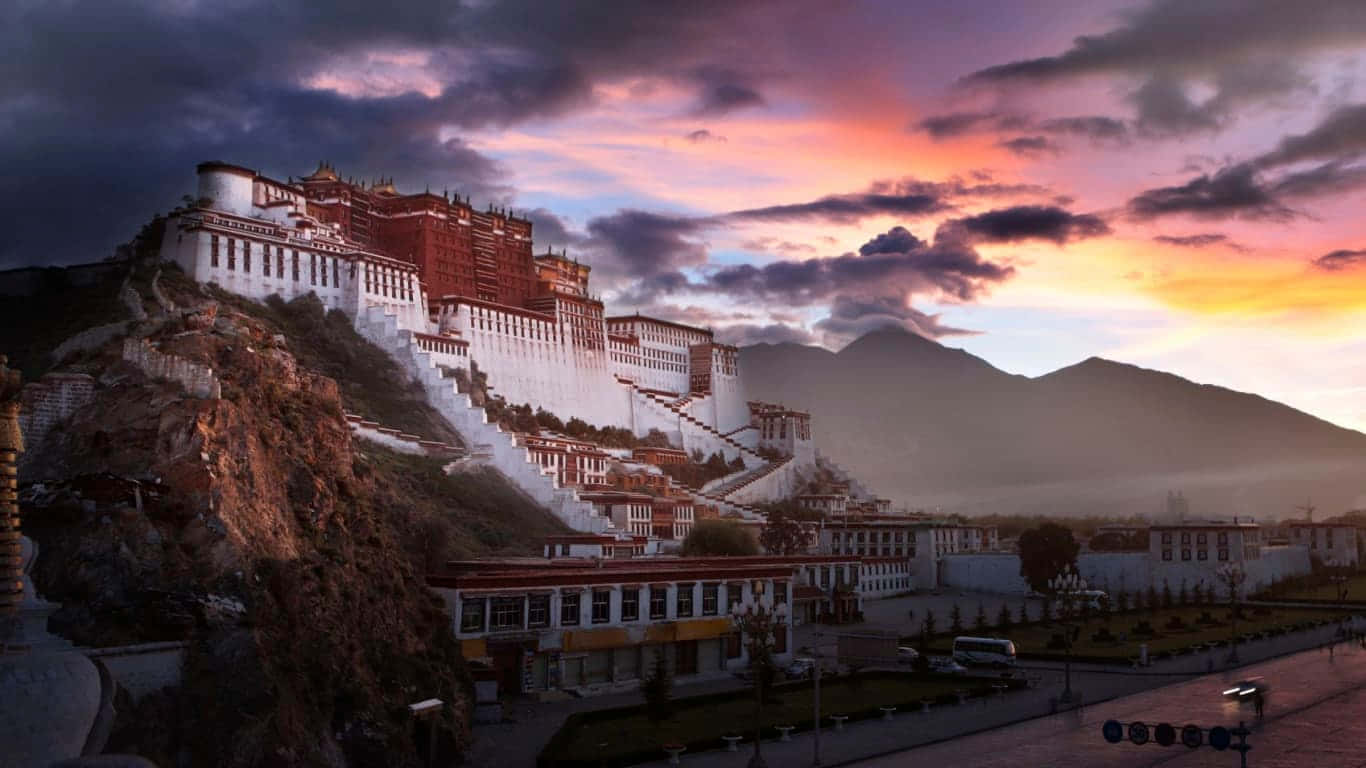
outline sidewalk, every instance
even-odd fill
[[[1000,698],[973,700],[964,705],[932,708],[929,713],[897,713],[892,721],[870,720],[854,723],[837,732],[828,723],[821,733],[821,765],[835,766],[1050,715],[1063,684],[1061,663],[1021,664],[1026,669],[1044,674],[1039,687]],[[1164,661],[1139,670],[1080,664],[1072,665],[1072,688],[1082,695],[1083,707],[1208,674],[1211,657],[1215,662],[1212,671],[1219,672],[1281,656],[1325,646],[1332,639],[1337,627],[1324,627],[1239,645],[1240,664],[1231,668],[1224,663],[1228,648],[1215,649],[1214,656],[1203,654]],[[793,735],[791,742],[765,741],[760,747],[770,766],[811,766],[814,754],[814,735],[810,731]],[[702,768],[743,768],[753,754],[753,741],[744,741],[736,754],[719,750],[682,755],[681,765]],[[1074,728],[1085,712],[1078,707],[1057,717],[1060,727]],[[650,766],[667,766],[667,760],[661,759]]]

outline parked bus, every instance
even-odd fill
[[[978,665],[1003,666],[1013,666],[1016,662],[1016,648],[1011,640],[1000,638],[956,637],[954,640],[952,653],[954,660],[966,666]]]

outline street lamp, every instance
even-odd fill
[[[1239,662],[1237,650],[1237,638],[1238,600],[1239,592],[1247,577],[1246,571],[1239,565],[1235,563],[1228,563],[1218,568],[1217,575],[1229,593],[1232,610],[1231,617],[1230,651],[1227,661],[1231,665]]]
[[[765,599],[764,582],[755,580],[752,585],[749,597],[733,606],[731,618],[733,624],[746,640],[749,653],[749,661],[755,688],[755,728],[754,753],[748,764],[750,768],[767,768],[761,752],[762,714],[764,679],[772,667],[772,652],[777,632],[786,631],[787,607],[786,603],[774,605],[771,597]]]
[[[1348,591],[1347,584],[1349,580],[1348,572],[1349,568],[1347,564],[1333,558],[1326,561],[1324,565],[1329,571],[1329,580],[1335,585],[1335,594],[1339,612],[1339,637],[1345,637],[1343,607]]]
[[[1072,647],[1072,634],[1071,619],[1076,611],[1082,592],[1087,589],[1087,582],[1069,568],[1064,570],[1048,581],[1049,588],[1057,596],[1064,623],[1065,659],[1065,687],[1060,699],[1063,703],[1071,703],[1073,696],[1071,685],[1070,666]]]

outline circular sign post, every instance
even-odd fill
[[[1181,733],[1181,740],[1183,744],[1189,748],[1194,749],[1199,748],[1203,743],[1203,730],[1198,726],[1190,724],[1183,727]]]
[[[1106,721],[1102,727],[1102,734],[1105,740],[1112,744],[1118,743],[1122,741],[1124,736],[1123,731],[1123,726],[1119,721],[1111,719]]]
[[[1136,745],[1142,745],[1148,742],[1149,738],[1149,729],[1147,725],[1141,722],[1134,722],[1129,725],[1128,733],[1130,741]]]
[[[1170,746],[1175,743],[1176,735],[1175,729],[1171,724],[1163,722],[1157,725],[1154,731],[1154,739],[1158,745],[1165,747]]]
[[[1231,742],[1231,736],[1227,728],[1220,726],[1215,726],[1209,730],[1209,745],[1216,750],[1222,751],[1227,749]]]

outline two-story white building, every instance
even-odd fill
[[[1311,558],[1316,559],[1325,564],[1334,563],[1340,567],[1354,567],[1359,563],[1358,544],[1358,532],[1355,526],[1346,523],[1324,522],[1290,521],[1284,526],[1290,543],[1307,548]]]

